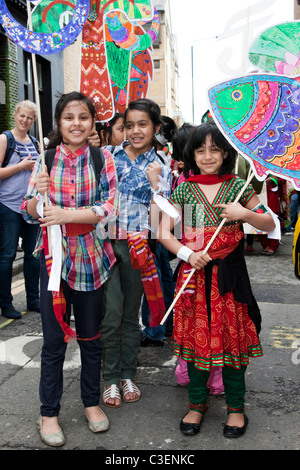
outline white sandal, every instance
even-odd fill
[[[103,401],[106,406],[114,408],[117,408],[121,406],[121,397],[119,389],[117,385],[115,384],[111,384],[113,385],[110,385],[104,390],[103,395]],[[109,399],[115,399],[115,398],[120,400],[120,404],[118,405],[107,403]]]
[[[135,402],[139,400],[141,396],[141,392],[134,382],[133,383],[131,379],[124,379],[121,381],[122,385],[123,397],[124,402],[131,403],[131,402]],[[134,393],[139,396],[138,397],[134,399],[128,400],[125,399],[125,396],[129,393]]]

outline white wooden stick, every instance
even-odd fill
[[[174,306],[177,302],[183,291],[188,283],[195,272],[196,270],[193,268],[190,273],[188,277],[177,294],[165,315],[164,316],[159,325],[163,325],[167,319]],[[206,254],[208,250],[217,236],[227,219],[225,218],[224,218],[221,223],[218,227],[216,231],[213,235],[205,249],[203,251],[204,254]],[[254,175],[254,174],[251,169],[246,182],[234,201],[236,204],[244,192]]]
[[[126,108],[127,108],[129,103],[130,97],[130,80],[131,76],[132,58],[132,50],[130,50],[129,60],[128,73],[127,93],[126,102]],[[131,32],[135,31],[134,30],[134,26],[132,24],[131,26]]]
[[[33,78],[35,94],[35,98],[37,107],[38,120],[39,140],[41,157],[42,167],[42,171],[45,172],[44,142],[42,126],[41,111],[39,95],[38,81],[36,59],[36,55],[33,53],[31,54],[32,60]],[[32,25],[32,21],[30,1],[27,0],[27,4],[28,24],[31,31],[33,30]],[[51,256],[51,246],[50,231],[50,227],[47,227],[48,240],[49,246],[49,253]],[[45,193],[45,205],[48,206],[48,195],[49,194]]]
[[[32,59],[33,77],[35,94],[35,98],[37,107],[38,121],[38,125],[40,141],[40,149],[42,158],[42,162],[43,172],[45,171],[44,150],[43,133],[42,129],[41,112],[39,95],[38,84],[37,70],[36,61],[36,57],[34,53],[31,54]],[[27,9],[29,29],[32,31],[32,21],[30,1],[27,0]]]

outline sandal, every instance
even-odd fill
[[[130,379],[123,379],[121,383],[122,383],[123,398],[124,402],[131,403],[131,402],[135,402],[139,400],[141,396],[141,392],[134,382]],[[137,396],[137,398],[133,399],[125,399],[125,398],[128,393],[135,393]]]
[[[103,401],[106,406],[114,408],[117,408],[121,406],[121,397],[119,389],[117,385],[116,384],[112,384],[105,388],[104,392],[103,393]],[[120,404],[117,405],[115,404],[108,403],[109,398],[110,399],[118,399],[120,400]]]

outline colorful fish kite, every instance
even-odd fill
[[[146,97],[150,82],[153,78],[152,46],[157,36],[159,28],[159,17],[157,12],[151,5],[151,0],[121,0],[117,1],[105,0],[93,0],[82,31],[82,44],[80,90],[94,102],[98,121],[110,120],[116,112],[124,113],[128,102],[139,98]],[[52,1],[40,0],[32,13],[32,22],[34,31],[55,34],[69,22],[77,6],[76,0],[58,0]],[[143,28],[151,19],[152,23],[148,32]]]
[[[293,22],[288,22],[276,25],[263,31],[255,40],[251,46],[249,52],[249,58],[253,65],[257,66],[262,72],[272,72],[288,76],[300,76],[300,21],[295,21]]]
[[[264,180],[269,173],[273,174],[279,177],[291,180],[296,189],[300,189],[300,82],[284,76],[265,74],[255,74],[233,79],[219,84],[209,89],[208,94],[211,112],[216,123],[235,148],[250,162],[257,179]]]

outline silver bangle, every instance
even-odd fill
[[[186,262],[188,262],[189,259],[192,253],[193,255],[194,251],[189,248],[185,246],[182,246],[177,253],[177,258],[178,258]]]

